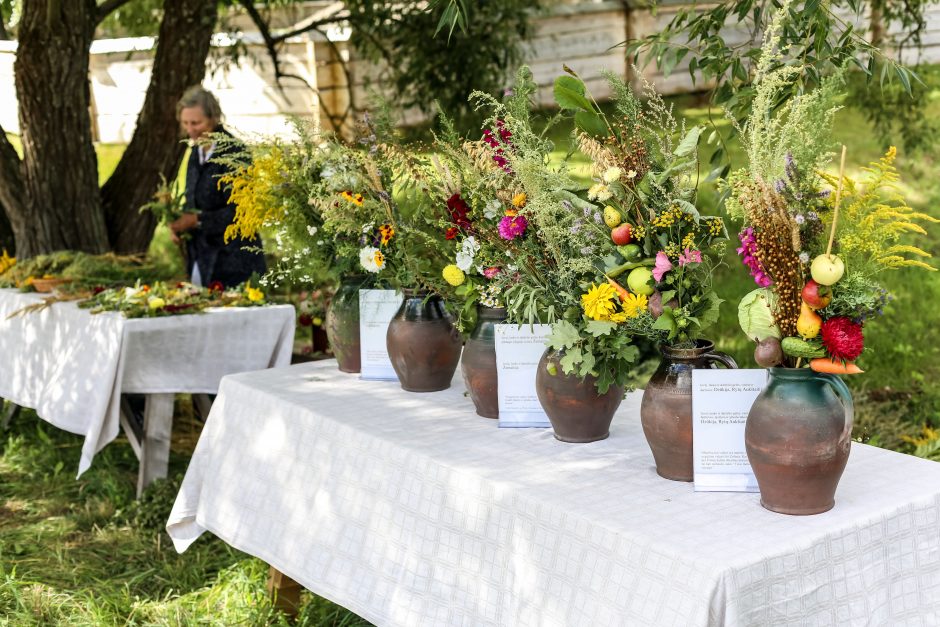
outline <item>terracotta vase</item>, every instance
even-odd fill
[[[479,305],[477,323],[464,347],[461,360],[461,368],[464,382],[476,409],[477,414],[483,417],[495,419],[499,417],[497,393],[497,376],[495,342],[495,325],[505,322],[507,314],[505,308],[493,308]]]
[[[745,432],[746,451],[761,491],[761,504],[769,510],[785,514],[804,515],[821,513],[833,508],[836,488],[849,458],[854,407],[850,391],[843,381],[834,375],[818,373],[808,369],[770,368],[767,386],[756,399],[748,415]]]
[[[361,369],[359,313],[359,290],[367,280],[366,275],[350,275],[343,278],[327,309],[326,318],[326,332],[329,344],[337,360],[339,371],[357,374]]]
[[[423,291],[405,289],[403,302],[389,325],[386,338],[388,354],[403,389],[413,392],[431,392],[444,390],[449,387],[460,358],[462,342],[439,296]]]
[[[622,401],[624,392],[623,387],[612,385],[604,395],[599,394],[596,385],[597,378],[589,375],[583,379],[577,376],[564,374],[560,363],[561,353],[550,349],[543,354],[538,364],[536,378],[536,389],[539,400],[552,425],[556,440],[572,443],[585,443],[606,439],[609,435],[609,428],[616,411]]]
[[[738,368],[731,356],[714,351],[714,344],[706,340],[697,340],[695,346],[690,348],[676,348],[664,345],[660,346],[662,360],[643,392],[641,407],[641,423],[656,464],[657,473],[664,478],[677,481],[693,481],[692,422],[692,373],[694,369],[713,368],[719,363],[729,368]]]

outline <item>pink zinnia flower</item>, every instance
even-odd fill
[[[684,266],[693,263],[702,263],[701,251],[697,250],[691,250],[687,247],[682,254],[680,254],[678,261],[680,266]]]
[[[484,277],[488,279],[492,279],[496,276],[501,272],[501,268],[493,266],[495,267],[488,267],[483,270]]]
[[[657,282],[661,282],[663,277],[668,271],[672,270],[674,266],[669,260],[667,255],[663,251],[659,251],[656,256],[655,263],[652,273],[654,278]]]
[[[499,235],[504,239],[508,240],[512,240],[524,234],[527,227],[527,219],[523,216],[518,215],[514,216],[504,216],[501,220],[498,226]]]

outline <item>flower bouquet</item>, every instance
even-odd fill
[[[734,368],[732,358],[714,351],[714,345],[702,335],[718,319],[720,300],[712,286],[713,273],[728,238],[721,218],[701,215],[695,205],[698,176],[697,148],[703,127],[687,128],[676,121],[670,109],[651,85],[644,81],[640,98],[617,76],[606,74],[616,107],[610,115],[597,106],[581,79],[571,72],[555,80],[556,101],[564,109],[573,112],[576,125],[575,135],[580,151],[590,159],[593,183],[587,192],[587,200],[597,203],[593,221],[614,246],[596,264],[604,269],[603,282],[596,284],[581,298],[585,316],[597,330],[601,325],[658,343],[663,359],[644,390],[641,412],[642,423],[660,475],[673,480],[692,481],[692,438],[691,371],[719,363]]]
[[[746,447],[761,490],[763,506],[790,515],[819,513],[833,507],[835,490],[849,456],[853,411],[852,397],[846,385],[836,375],[862,372],[854,362],[864,354],[864,328],[880,315],[891,296],[879,280],[885,273],[906,267],[934,270],[921,259],[931,255],[902,241],[906,233],[925,231],[918,222],[936,220],[909,207],[899,191],[894,148],[864,170],[862,181],[845,176],[845,147],[837,176],[824,171],[830,159],[830,126],[838,107],[832,104],[843,88],[840,74],[825,80],[820,88],[778,107],[779,95],[794,67],[769,70],[779,53],[774,44],[787,16],[782,8],[768,30],[758,68],[756,94],[750,116],[740,130],[748,156],[749,168],[733,173],[724,184],[729,214],[744,221],[738,252],[758,287],[741,301],[738,312],[742,330],[758,343],[754,360],[770,369],[769,383],[751,408],[746,429]]]
[[[488,109],[487,125],[494,142],[486,146],[489,157],[500,169],[499,176],[506,177],[516,193],[524,193],[526,201],[505,222],[503,238],[506,250],[505,271],[494,276],[512,323],[545,323],[553,325],[547,349],[538,368],[536,385],[539,398],[554,427],[556,438],[566,441],[583,442],[606,438],[612,416],[622,399],[628,371],[639,353],[626,326],[647,307],[636,296],[622,300],[606,275],[616,267],[624,266],[616,276],[626,271],[628,264],[644,265],[641,261],[628,261],[617,248],[602,217],[602,210],[583,197],[581,186],[570,175],[566,161],[553,165],[549,158],[554,147],[534,126],[530,114],[530,99],[536,88],[528,68],[520,69],[512,95],[503,102],[481,93],[472,95],[479,106]]]

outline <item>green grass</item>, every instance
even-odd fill
[[[23,411],[0,442],[0,625],[258,625],[287,624],[286,618],[273,609],[265,588],[267,565],[239,552],[208,533],[180,556],[162,530],[199,431],[185,402],[179,404],[169,473],[177,478],[155,484],[140,502],[133,500],[137,463],[127,442],[114,442],[96,456],[94,467],[79,480],[74,480],[82,439],[56,429],[37,419],[32,411]],[[297,625],[367,625],[354,614],[307,593]]]

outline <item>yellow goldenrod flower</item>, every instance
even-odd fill
[[[458,286],[464,284],[466,276],[464,272],[454,264],[451,264],[444,267],[442,273],[444,279],[452,286]]]
[[[593,320],[609,320],[616,308],[616,292],[612,286],[606,283],[598,285],[592,284],[591,289],[581,297],[582,307],[586,315]]]

